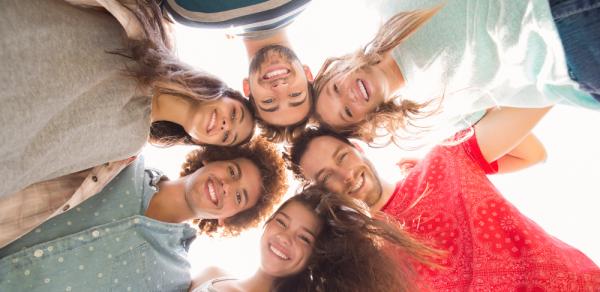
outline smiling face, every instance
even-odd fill
[[[314,213],[302,204],[294,201],[287,204],[275,214],[271,220],[266,223],[263,234],[261,238],[261,268],[263,272],[274,277],[283,277],[292,275],[301,271],[305,268],[312,253],[315,241],[321,229],[321,223]]]
[[[322,185],[331,192],[347,195],[353,198],[359,199],[372,206],[378,202],[382,196],[382,186],[375,170],[373,166],[360,152],[350,145],[330,136],[321,136],[310,141],[307,148],[300,160],[300,166],[305,177]]]
[[[367,118],[367,115],[373,112],[389,97],[392,92],[391,87],[387,79],[388,77],[379,65],[374,65],[356,71],[344,78],[337,76],[325,83],[316,100],[316,112],[323,122],[335,129],[343,129],[363,121]]]
[[[223,219],[231,217],[240,212],[253,207],[257,202],[261,194],[262,185],[260,171],[251,161],[245,158],[240,158],[232,160],[209,162],[190,175],[185,177],[185,199],[187,204],[197,218],[208,219]]]
[[[197,144],[203,144],[229,146],[236,145],[248,139],[253,132],[254,124],[254,118],[246,106],[239,101],[229,97],[225,97],[214,101],[200,103],[192,108],[188,121],[184,126],[185,130],[193,139]]]
[[[308,68],[303,66],[291,50],[282,46],[274,45],[261,48],[254,57],[250,65],[250,73],[248,79],[244,80],[244,88],[246,95],[251,95],[256,108],[257,114],[264,122],[277,126],[287,126],[295,124],[306,118],[310,111],[312,101],[308,91],[309,81],[312,77]]]

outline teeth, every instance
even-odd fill
[[[214,128],[216,121],[216,112],[213,111],[212,115],[211,116],[211,120],[210,118],[209,124],[207,128],[207,132],[209,132]]]
[[[368,101],[369,100],[366,88],[361,80],[357,80],[357,83],[360,90],[363,98]]]
[[[288,260],[289,258],[282,252],[274,247],[275,246],[269,245],[270,250],[279,257],[283,259],[284,260]]]
[[[363,183],[364,183],[364,177],[362,173],[357,179],[355,183],[352,187],[350,191],[350,193],[351,193],[355,192],[361,188]]]
[[[267,73],[266,75],[265,73],[265,79],[270,79],[278,75],[282,75],[287,73],[289,71],[286,69],[279,69]]]
[[[214,204],[215,203],[216,205],[217,201],[216,192],[213,185],[212,181],[208,183],[208,188],[210,197]]]

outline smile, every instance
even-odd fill
[[[361,189],[364,184],[365,180],[364,176],[364,172],[362,172],[356,180],[354,184],[349,191],[349,194],[352,194],[356,192]]]
[[[370,98],[368,93],[367,88],[363,81],[359,79],[358,78],[356,82],[360,93],[360,95],[364,100],[368,102]]]
[[[277,66],[277,68],[274,68],[270,70],[262,76],[262,79],[265,80],[270,81],[279,79],[284,78],[288,76],[290,72],[290,70],[286,68],[282,68],[281,66]]]
[[[206,128],[206,129],[207,134],[211,134],[210,133],[215,127],[217,118],[216,117],[216,108],[212,113],[210,119]]]
[[[289,260],[289,257],[285,255],[286,254],[282,251],[278,249],[272,245],[269,245],[269,247],[270,251],[278,257],[282,259],[283,260]]]
[[[217,193],[215,185],[213,180],[212,179],[208,179],[206,183],[206,187],[209,199],[215,206],[218,206],[219,200],[217,196]]]

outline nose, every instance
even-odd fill
[[[285,246],[290,246],[291,244],[290,238],[286,231],[282,231],[284,232],[281,232],[277,235],[279,243]]]
[[[340,168],[340,174],[345,184],[351,184],[353,181],[354,180],[353,171],[348,169],[342,168]]]
[[[276,80],[271,83],[272,89],[274,89],[274,90],[286,88],[288,84],[288,82],[287,78],[282,78]]]
[[[221,123],[220,128],[222,131],[227,130],[229,130],[231,126],[231,124],[226,120],[228,119],[224,118],[223,119]]]

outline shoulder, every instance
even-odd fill
[[[227,276],[230,273],[228,273],[224,270],[220,268],[215,266],[212,266],[205,269],[196,275],[193,279],[189,291],[193,291],[194,289],[199,287],[205,283],[206,282],[216,278]]]

